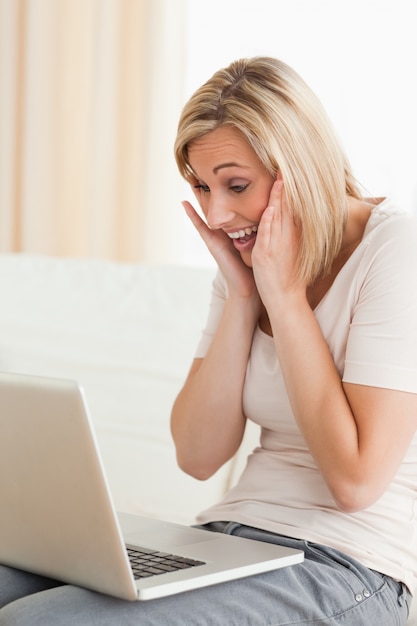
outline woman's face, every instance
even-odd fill
[[[255,242],[257,228],[263,212],[268,204],[269,196],[274,180],[245,138],[237,129],[230,127],[221,127],[205,135],[191,144],[188,150],[188,157],[195,176],[190,179],[190,183],[207,221],[208,226],[212,229],[222,229],[231,239],[235,248],[240,254],[245,264],[251,267],[251,252]]]

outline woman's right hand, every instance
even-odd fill
[[[261,302],[251,268],[245,265],[226,233],[219,229],[210,229],[189,202],[183,202],[185,210],[216,262],[227,284],[228,293],[209,348],[204,358],[195,358],[183,387],[174,403],[171,416],[171,431],[175,443],[178,463],[182,470],[200,480],[207,479],[235,454],[242,440],[246,421],[243,410],[242,401],[243,388],[254,330],[261,311]]]
[[[186,201],[182,203],[187,215],[200,235],[217,264],[227,283],[229,292],[229,296],[234,295],[239,298],[252,300],[260,310],[261,303],[252,270],[244,264],[239,253],[235,249],[231,240],[223,230],[219,229],[210,229],[191,204],[190,202]]]

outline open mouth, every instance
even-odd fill
[[[258,228],[257,226],[252,226],[235,232],[227,233],[232,240],[233,245],[235,249],[241,253],[246,252],[250,252],[254,245],[256,240]]]
[[[227,233],[230,238],[234,240],[238,240],[244,243],[255,237],[259,226],[252,226],[238,231]]]

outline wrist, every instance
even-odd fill
[[[250,327],[255,327],[259,318],[262,308],[262,304],[258,294],[254,294],[246,296],[230,293],[227,299],[225,306],[232,317],[233,316],[236,320],[241,319],[244,323]]]
[[[263,301],[265,307],[269,314],[282,315],[286,316],[291,313],[302,311],[305,309],[311,309],[308,301],[306,291],[303,287],[299,289],[294,289],[281,292],[270,293]]]

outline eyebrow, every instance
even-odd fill
[[[237,167],[245,169],[248,169],[248,167],[237,163],[235,162],[226,162],[228,163],[221,164],[213,168],[213,173],[216,174],[217,174],[220,169],[232,167]]]

